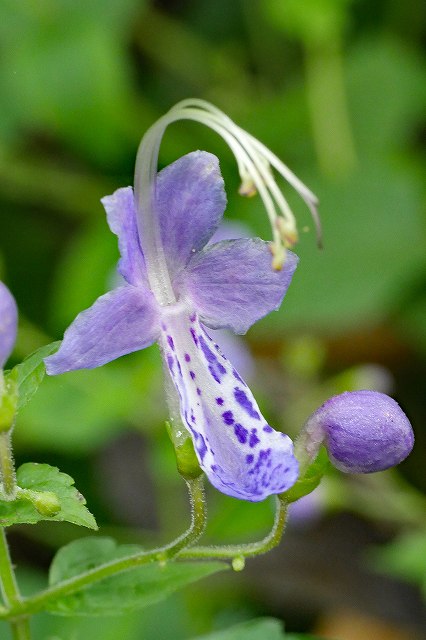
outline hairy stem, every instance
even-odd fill
[[[288,505],[286,501],[277,496],[276,501],[276,510],[274,522],[271,530],[262,540],[251,543],[236,545],[225,545],[210,547],[194,547],[184,550],[179,557],[189,559],[202,558],[233,559],[237,557],[247,558],[263,554],[277,546],[281,541],[285,528],[287,517]]]
[[[0,527],[0,577],[1,589],[4,602],[7,608],[11,610],[22,605],[22,601],[13,568],[10,555],[4,527]],[[28,618],[23,615],[10,620],[12,635],[14,640],[30,640],[30,628]]]
[[[11,430],[7,431],[0,432],[0,469],[2,485],[2,500],[15,500],[17,490],[15,469],[13,457],[11,440],[12,434]]]
[[[103,564],[95,568],[60,583],[24,600],[8,602],[8,609],[0,612],[0,619],[32,614],[46,609],[49,603],[78,591],[106,578],[142,565],[152,562],[165,562],[172,559],[184,549],[196,542],[203,532],[206,524],[206,513],[203,484],[203,475],[193,480],[186,481],[190,495],[191,505],[191,523],[189,528],[185,533],[169,544],[151,551],[139,553]],[[24,639],[28,636],[16,636]]]

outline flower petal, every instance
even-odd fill
[[[238,333],[244,334],[254,322],[279,307],[290,283],[298,261],[297,256],[288,250],[282,271],[274,271],[271,266],[271,255],[268,243],[257,238],[223,241],[209,246],[194,256],[181,276],[180,286],[182,293],[190,298],[192,303],[199,313],[201,321],[211,328],[229,328]]]
[[[136,211],[132,187],[126,187],[116,190],[111,196],[105,196],[101,201],[106,211],[108,223],[111,230],[118,238],[119,248],[121,256],[118,266],[118,270],[128,283],[134,285],[147,283],[145,263],[139,239],[136,218]]]
[[[196,151],[186,155],[164,169],[157,175],[156,192],[156,205],[158,212],[164,251],[170,273],[174,274],[185,266],[194,252],[198,251],[208,242],[220,223],[226,204],[226,197],[223,180],[220,173],[218,159],[211,153]]]
[[[293,447],[290,438],[284,434],[273,430],[265,421],[249,389],[231,364],[220,352],[200,324],[195,314],[191,314],[180,305],[163,310],[161,343],[166,362],[179,397],[182,420],[192,436],[199,463],[213,485],[227,495],[250,501],[260,501],[272,494],[280,493],[293,486],[298,474],[298,464],[293,454]]]
[[[131,352],[142,349],[150,345],[157,339],[159,331],[158,322],[158,308],[153,295],[150,291],[141,287],[122,286],[102,296],[88,309],[79,314],[66,331],[59,352],[45,359],[47,374],[54,375],[77,369],[95,368]]]
[[[2,368],[9,356],[13,348],[15,342],[17,330],[17,317],[18,315],[16,303],[8,288],[0,281],[0,368]]]

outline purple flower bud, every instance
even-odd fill
[[[3,367],[13,348],[15,342],[17,329],[17,307],[14,298],[6,286],[0,281],[0,368]]]
[[[334,466],[344,472],[353,473],[367,473],[381,471],[400,463],[411,452],[414,442],[414,435],[410,422],[397,403],[391,397],[379,392],[368,390],[346,392],[329,399],[310,417],[305,427],[308,438],[308,444],[313,450],[322,440],[328,451],[329,457]]]

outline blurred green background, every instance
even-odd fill
[[[69,620],[36,616],[35,627],[40,638],[184,639],[264,614],[285,619],[289,630],[317,631],[346,640],[370,637],[381,639],[425,637],[426,555],[425,399],[426,307],[425,199],[426,5],[422,0],[185,0],[181,2],[137,0],[0,0],[0,277],[12,289],[20,308],[19,338],[11,363],[60,336],[76,314],[112,286],[118,256],[115,238],[108,230],[99,198],[132,182],[136,149],[146,128],[177,101],[190,96],[210,100],[275,151],[319,197],[325,249],[318,251],[309,215],[297,197],[285,188],[303,231],[298,247],[300,266],[281,309],[249,331],[244,344],[254,358],[250,383],[271,423],[295,436],[309,413],[332,394],[348,389],[373,387],[392,393],[411,417],[416,435],[416,450],[396,471],[361,479],[332,474],[308,516],[296,516],[279,550],[251,563],[243,574],[221,575],[139,614],[106,621]],[[152,348],[93,371],[78,372],[46,380],[30,405],[20,415],[15,431],[16,459],[54,463],[75,478],[104,532],[123,540],[151,543],[170,538],[185,528],[189,512],[163,424],[166,417],[158,352]],[[219,138],[197,124],[177,124],[166,135],[159,160],[163,166],[192,149],[206,149],[219,155],[228,195],[228,218],[244,221],[256,236],[271,237],[260,200],[238,197],[238,176],[232,155]],[[75,528],[54,523],[12,530],[12,551],[29,591],[45,579],[42,575],[58,545],[84,534]],[[266,532],[271,519],[271,504],[247,505],[209,491],[211,540],[252,540]]]

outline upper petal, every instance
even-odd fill
[[[284,434],[273,430],[266,422],[250,390],[228,360],[223,356],[199,323],[196,315],[170,308],[162,311],[162,324],[161,345],[168,368],[179,398],[182,421],[192,436],[199,463],[213,485],[227,495],[250,501],[260,501],[272,494],[282,493],[293,485],[298,476],[298,464],[293,454],[293,447],[290,438]]]
[[[105,196],[101,201],[106,211],[108,224],[112,232],[118,236],[118,240],[121,257],[118,266],[118,271],[125,279],[130,284],[136,285],[147,281],[145,264],[138,233],[136,218],[136,211],[132,187],[126,187],[116,190],[111,196]]]
[[[158,307],[153,295],[148,289],[127,285],[116,289],[102,296],[88,309],[80,313],[66,331],[60,348],[57,353],[45,359],[47,374],[54,375],[77,369],[95,368],[126,354],[149,346],[157,339],[159,331],[158,320]]]
[[[182,293],[190,298],[203,323],[212,328],[229,328],[238,333],[245,333],[253,323],[279,307],[291,281],[299,258],[288,250],[282,271],[274,271],[271,266],[271,255],[268,243],[257,238],[223,241],[209,246],[194,256],[181,276],[180,285]]]
[[[173,275],[186,265],[192,254],[200,250],[209,240],[217,228],[225,210],[226,200],[223,180],[220,173],[218,159],[211,153],[196,151],[186,155],[164,169],[157,175],[156,194],[156,207],[159,217],[163,245],[169,271]]]
[[[2,368],[9,356],[13,348],[15,342],[17,329],[17,308],[15,300],[7,287],[0,281],[0,368]]]

